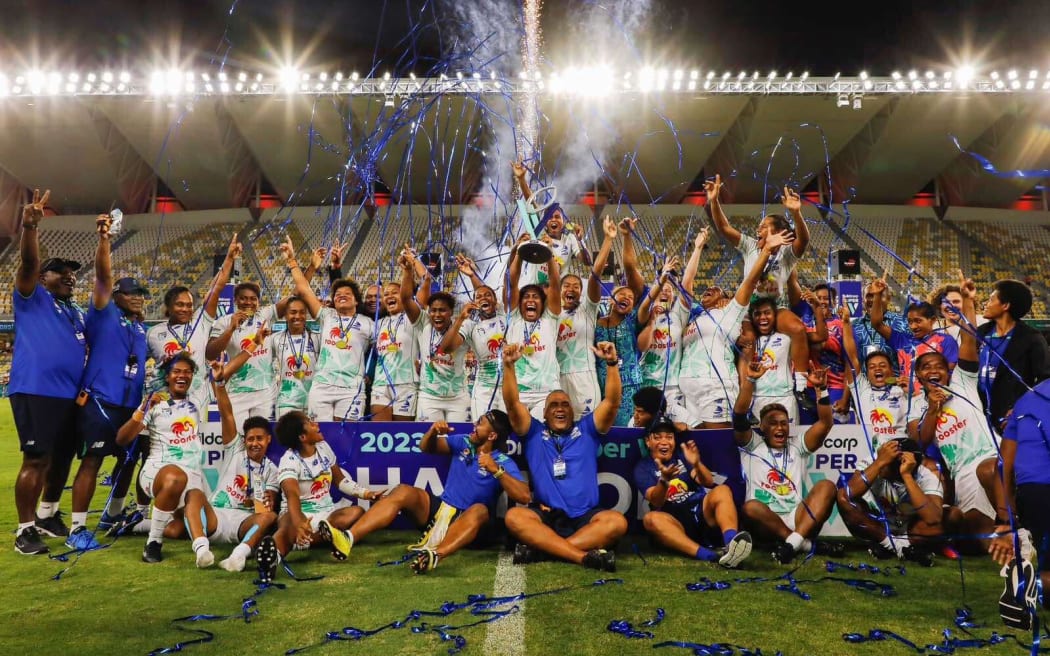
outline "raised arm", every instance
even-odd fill
[[[95,283],[93,293],[93,305],[98,310],[102,310],[108,306],[112,295],[113,279],[111,260],[110,228],[111,218],[106,214],[101,214],[96,219],[96,228],[99,238],[95,258]]]
[[[528,407],[521,402],[516,374],[515,363],[522,356],[521,345],[508,343],[503,345],[503,372],[502,391],[507,413],[510,421],[512,431],[519,436],[523,436],[528,433],[532,420]]]
[[[710,214],[716,231],[734,247],[739,245],[741,233],[731,225],[720,204],[719,195],[722,185],[720,175],[716,175],[714,180],[705,180],[704,187],[707,198],[706,206]]]
[[[486,285],[478,274],[475,263],[468,257],[462,253],[455,255],[456,266],[460,274],[468,278],[474,290]]]
[[[460,332],[464,324],[473,312],[477,311],[478,307],[474,300],[464,304],[460,312],[449,330],[447,330],[438,348],[441,353],[454,353],[465,341]]]
[[[238,437],[238,429],[232,403],[225,387],[227,379],[224,375],[222,363],[212,360],[209,364],[213,381],[213,389],[218,410],[220,415],[222,435],[222,443],[226,446]]]
[[[900,452],[900,442],[896,440],[888,440],[879,447],[874,461],[862,471],[857,471],[847,482],[847,492],[850,500],[855,501],[859,500],[867,493],[871,486],[898,457]]]
[[[216,318],[220,292],[229,281],[236,258],[242,254],[244,248],[238,241],[236,232],[234,233],[223,263],[214,279],[205,299],[204,311],[210,318]]]
[[[649,291],[638,305],[638,321],[642,326],[649,322],[652,307],[659,295],[661,291],[663,284],[670,281],[671,272],[675,271],[680,265],[680,259],[676,256],[671,256],[665,263],[653,286],[650,287]]]
[[[856,371],[858,375],[862,375],[860,369],[861,365],[851,323],[852,317],[850,310],[844,305],[840,305],[838,312],[843,325],[843,349],[847,359],[846,366],[847,383],[852,384],[852,372]]]
[[[740,388],[733,409],[733,421],[734,439],[737,445],[742,447],[746,446],[751,442],[753,433],[748,417],[753,399],[755,386],[759,378],[766,373],[767,368],[760,360],[756,361],[754,344],[752,343],[744,347],[741,354],[741,361],[745,366],[741,367],[740,380]]]
[[[398,257],[398,263],[402,269],[402,279],[399,291],[400,298],[403,309],[412,324],[417,321],[422,311],[422,305],[418,302],[418,298],[413,293],[415,284],[414,266],[410,259],[411,257],[407,252]]]
[[[290,236],[286,236],[285,241],[280,244],[279,250],[295,286],[295,294],[301,298],[307,306],[312,317],[317,318],[324,306],[312,289],[309,281],[305,276],[296,259],[294,246]]]
[[[522,197],[527,200],[532,197],[532,192],[528,184],[526,179],[528,171],[522,161],[516,161],[511,163],[513,175],[516,182],[517,182],[522,193]]]
[[[594,261],[587,283],[587,294],[592,303],[600,302],[602,293],[601,282],[601,275],[607,264],[613,243],[618,235],[618,231],[615,223],[608,215],[603,218],[603,229],[604,237],[600,248]]]
[[[700,259],[703,249],[709,238],[710,232],[707,226],[704,226],[693,240],[693,249],[687,262],[681,278],[681,284],[684,290],[689,294],[693,294],[695,279],[699,267]]]
[[[792,250],[796,257],[801,258],[803,255],[810,239],[810,233],[804,217],[801,211],[801,199],[798,193],[786,186],[783,188],[783,205],[791,215],[794,227],[795,240],[792,245]]]
[[[560,266],[556,258],[552,257],[548,263],[548,290],[546,294],[546,309],[556,317],[560,314],[561,310],[560,275]]]
[[[962,361],[977,362],[979,357],[975,332],[976,328],[975,304],[976,288],[974,281],[966,278],[960,269],[958,273],[960,280],[960,286],[963,299],[962,308],[962,314],[965,319],[960,331],[961,342],[959,346],[958,359]]]
[[[885,300],[884,296],[887,289],[886,278],[885,272],[882,277],[875,279],[870,283],[869,287],[874,293],[872,305],[869,314],[872,325],[876,330],[884,339],[889,340],[893,331],[891,326],[885,322]]]
[[[828,331],[823,309],[819,299],[812,290],[806,289],[801,294],[802,298],[811,308],[814,318],[815,331],[809,333],[808,340],[813,346],[822,346],[828,339]]]
[[[433,423],[423,435],[420,442],[419,447],[422,452],[426,453],[448,455],[451,453],[447,440],[447,436],[451,431],[449,425],[444,420],[440,420]]]
[[[762,275],[774,249],[779,246],[783,246],[792,242],[793,237],[788,231],[768,235],[755,263],[750,271],[746,272],[745,277],[735,295],[735,299],[738,304],[745,307],[749,304],[752,295]]]
[[[120,446],[127,446],[140,434],[145,426],[145,416],[153,405],[161,399],[154,393],[145,394],[141,404],[137,410],[133,412],[132,417],[118,429],[116,437],[116,443]]]
[[[573,224],[573,231],[572,233],[578,244],[579,248],[579,260],[586,266],[592,266],[593,262],[592,256],[585,243],[583,226],[579,224]]]
[[[32,295],[38,283],[40,263],[38,230],[40,221],[44,218],[44,209],[50,197],[50,190],[46,190],[42,197],[39,189],[34,189],[32,202],[23,207],[22,220],[22,230],[19,247],[21,260],[15,276],[15,290],[24,297]]]
[[[518,288],[521,274],[522,262],[518,249],[521,245],[532,239],[526,234],[522,234],[511,250],[511,259],[508,268],[509,281],[504,293],[505,299],[505,307],[509,310],[518,306],[520,292]]]
[[[644,291],[645,281],[640,271],[632,236],[638,220],[637,218],[625,218],[620,222],[619,227],[620,232],[623,237],[623,263],[627,286],[633,291],[636,299],[642,297]]]
[[[600,342],[595,346],[591,347],[592,352],[598,357],[603,359],[607,366],[605,390],[605,397],[594,410],[593,419],[595,426],[599,433],[604,434],[613,426],[621,403],[622,387],[620,375],[619,358],[615,346],[612,342]]]
[[[804,443],[810,452],[816,452],[822,445],[834,424],[830,397],[827,387],[827,368],[819,368],[811,371],[807,376],[808,381],[815,388],[817,399],[817,410],[818,420],[806,432],[804,436]]]

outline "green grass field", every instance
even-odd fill
[[[685,585],[703,578],[770,577],[785,573],[764,554],[755,552],[740,572],[726,572],[716,567],[653,551],[644,536],[629,536],[620,547],[617,575],[624,583],[591,588],[597,573],[567,564],[547,563],[504,569],[501,576],[522,580],[509,594],[571,587],[570,591],[526,600],[522,611],[492,623],[453,631],[468,641],[462,654],[578,654],[649,653],[661,641],[723,642],[771,653],[828,655],[915,653],[897,642],[847,644],[840,635],[878,628],[893,631],[920,645],[941,642],[943,629],[952,628],[955,609],[967,603],[985,628],[974,631],[983,638],[1003,629],[995,606],[1002,586],[996,567],[986,557],[965,560],[965,598],[957,564],[940,559],[934,569],[908,568],[906,576],[834,573],[892,584],[899,594],[889,598],[833,582],[799,583],[813,597],[809,602],[775,588],[775,583],[736,584],[726,591],[688,592]],[[174,618],[196,614],[228,615],[240,612],[242,600],[254,592],[251,573],[236,575],[217,569],[197,571],[188,542],[167,542],[164,563],[149,566],[140,561],[143,537],[120,538],[110,549],[85,555],[60,581],[51,580],[64,564],[41,557],[24,557],[13,552],[13,487],[20,457],[7,400],[0,405],[0,518],[9,542],[0,552],[3,591],[0,612],[0,654],[142,654],[196,637],[171,626]],[[187,626],[214,631],[213,642],[187,647],[188,654],[282,654],[287,650],[322,642],[326,633],[348,627],[370,630],[403,618],[412,610],[437,610],[445,601],[463,602],[469,594],[493,594],[497,580],[497,552],[467,551],[452,557],[427,577],[414,576],[407,566],[377,568],[376,562],[397,559],[416,534],[386,531],[355,547],[348,563],[335,563],[326,552],[295,553],[289,561],[299,576],[324,575],[320,581],[295,582],[280,574],[285,589],[269,589],[258,598],[258,616],[251,621],[198,622]],[[358,642],[335,642],[307,651],[318,654],[445,654],[451,643],[443,643],[436,632],[413,633],[407,628],[382,632]],[[654,629],[655,640],[627,639],[605,630],[611,620],[622,619],[638,624],[653,617],[657,607],[666,609],[666,619]],[[445,618],[425,618],[407,625],[469,624],[481,619],[461,610]],[[823,562],[813,559],[795,574],[799,580],[825,577]],[[985,648],[984,653],[1021,653],[1015,644]],[[859,548],[843,560],[871,561]],[[95,507],[105,502],[109,489],[99,485]],[[58,540],[49,540],[53,553],[65,550]],[[217,558],[226,557],[229,547],[216,545]],[[631,550],[634,543],[642,550],[646,563]],[[691,653],[672,647],[659,653]],[[68,492],[61,505],[68,512]]]

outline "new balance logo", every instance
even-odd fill
[[[105,442],[103,441],[100,441],[93,443],[90,448],[93,449],[103,448],[105,446]]]

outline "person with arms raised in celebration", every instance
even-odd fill
[[[907,436],[907,425],[908,401],[905,390],[898,384],[893,372],[891,354],[877,349],[869,352],[863,360],[864,376],[855,376],[861,369],[851,324],[852,319],[848,308],[840,307],[839,314],[842,325],[843,349],[848,365],[844,372],[844,397],[847,408],[852,396],[858,423],[865,427],[865,434],[871,444],[871,454],[874,455],[886,440]]]
[[[366,398],[364,378],[366,359],[372,341],[373,321],[357,312],[361,297],[357,284],[351,280],[341,279],[332,283],[333,308],[326,307],[316,295],[295,258],[295,251],[290,236],[280,246],[280,251],[295,284],[296,293],[307,305],[312,316],[320,322],[321,346],[308,399],[310,416],[328,421],[356,421],[364,418]]]
[[[509,287],[505,290],[507,297],[507,306],[512,308],[506,338],[508,342],[521,339],[522,349],[516,363],[517,380],[520,394],[519,401],[525,404],[535,416],[540,416],[550,393],[559,386],[559,369],[556,350],[561,308],[560,283],[560,266],[555,258],[548,262],[549,289],[535,283],[518,288],[518,282],[523,261],[516,249],[530,240],[527,235],[522,235],[514,249],[509,267]]]
[[[576,421],[568,395],[562,390],[551,392],[547,398],[542,422],[532,417],[527,406],[520,401],[515,363],[522,357],[522,344],[505,344],[503,359],[503,393],[512,431],[521,438],[529,468],[533,491],[533,504],[509,508],[505,520],[508,531],[517,541],[513,560],[517,564],[535,561],[541,553],[594,569],[615,572],[615,551],[605,550],[627,532],[627,520],[621,513],[598,506],[597,453],[602,445],[601,438],[612,428],[620,403],[619,359],[614,344],[601,341],[592,351],[607,365],[605,396],[592,413]]]
[[[644,327],[638,341],[643,388],[654,387],[662,390],[667,404],[666,414],[672,421],[684,423],[689,421],[684,399],[679,386],[683,332],[689,320],[690,309],[686,303],[679,302],[676,283],[671,277],[676,275],[681,261],[676,257],[669,257],[665,263],[659,277],[638,306],[638,323]]]
[[[372,532],[389,526],[399,514],[404,514],[425,530],[420,540],[408,549],[417,553],[410,566],[418,574],[426,574],[453,553],[474,542],[490,519],[490,511],[498,494],[504,490],[512,502],[526,504],[531,500],[529,488],[516,464],[505,454],[510,425],[506,413],[492,409],[480,417],[469,434],[455,434],[445,421],[435,422],[423,435],[419,447],[422,452],[452,456],[443,494],[439,497],[423,489],[403,484],[396,487],[373,505],[349,531],[355,544]]]
[[[838,490],[838,511],[851,534],[870,543],[869,553],[878,559],[897,558],[910,560],[925,566],[933,565],[932,543],[944,534],[941,522],[943,493],[939,477],[921,464],[922,451],[917,442],[909,438],[899,437],[881,441],[874,461],[861,461],[846,485]]]
[[[373,501],[381,497],[383,491],[374,491],[358,484],[343,472],[332,449],[325,441],[318,423],[301,411],[292,411],[278,419],[275,430],[279,443],[287,448],[278,465],[278,479],[285,506],[278,520],[278,529],[275,535],[261,539],[256,556],[261,579],[267,583],[273,580],[280,560],[294,548],[308,549],[319,544],[329,544],[334,559],[341,561],[347,559],[354,541],[347,531],[365,512],[359,505],[336,507],[330,492],[333,486],[346,496]]]
[[[768,370],[765,361],[756,358],[754,344],[748,344],[743,353],[744,371],[740,378],[740,391],[733,410],[733,428],[736,443],[747,451],[743,455],[747,490],[743,513],[753,532],[760,538],[778,540],[773,552],[773,559],[782,564],[789,564],[797,553],[814,549],[813,543],[834,508],[836,497],[835,483],[825,479],[811,486],[807,486],[806,466],[809,455],[820,449],[833,424],[831,405],[826,386],[826,371],[819,369],[809,372],[808,379],[817,391],[818,422],[810,427],[801,438],[793,438],[787,410],[783,405],[774,403],[764,406],[760,412],[758,431],[751,427],[748,415],[757,382]],[[815,546],[817,554],[837,556],[843,553],[842,544],[817,541]]]
[[[556,262],[562,273],[567,273],[573,259],[578,259],[584,266],[591,266],[592,258],[584,242],[583,226],[579,225],[572,226],[571,231],[565,232],[569,226],[564,211],[558,203],[553,203],[545,210],[541,221],[544,225],[542,234],[536,236],[542,239],[552,251],[552,261]],[[560,286],[549,279],[549,263],[539,265],[525,264],[519,282],[522,287],[534,284],[545,288],[548,293],[557,294]],[[523,163],[515,161],[512,165],[513,174],[525,199],[529,199],[534,195],[525,179],[528,172]]]
[[[612,301],[608,314],[598,319],[595,330],[596,342],[606,341],[614,344],[622,362],[619,373],[622,394],[614,426],[629,426],[633,413],[632,397],[642,385],[642,376],[638,351],[638,338],[640,331],[636,301],[642,296],[645,287],[644,280],[640,272],[632,234],[637,223],[637,218],[624,218],[617,226],[623,238],[623,266],[627,284],[614,288],[611,295]],[[602,390],[606,390],[606,362],[599,357],[596,369],[599,385]]]
[[[743,234],[731,225],[721,206],[719,195],[722,184],[720,176],[716,175],[714,180],[705,181],[704,186],[712,219],[717,232],[742,254],[744,272],[750,271],[768,236],[788,232],[794,238],[786,244],[789,248],[776,248],[765,268],[758,289],[759,294],[772,295],[775,300],[775,328],[790,339],[790,353],[794,376],[793,394],[799,407],[812,409],[812,404],[805,395],[806,373],[809,367],[809,344],[804,324],[789,308],[788,279],[805,251],[810,239],[809,230],[801,210],[801,197],[786,185],[783,189],[782,204],[792,218],[791,224],[781,215],[769,214],[760,221],[755,238]]]
[[[473,262],[460,253],[456,258],[457,265],[461,274],[469,278],[474,290],[474,299],[464,304],[452,327],[447,331],[440,347],[443,352],[455,352],[463,343],[477,355],[477,374],[471,393],[471,419],[480,418],[491,409],[504,410],[502,395],[499,391],[502,346],[506,332],[506,320],[495,290],[483,283]]]
[[[129,454],[116,446],[117,431],[130,419],[142,400],[145,379],[146,331],[142,322],[144,299],[150,296],[148,290],[133,278],[121,278],[114,286],[110,248],[110,216],[101,214],[96,221],[99,240],[95,260],[95,286],[85,325],[89,354],[81,387],[88,395],[86,402],[78,407],[77,430],[81,462],[73,486],[72,528],[66,545],[75,549],[92,549],[100,546],[85,524],[103,458],[116,455],[120,464],[114,470],[112,494],[100,520],[98,530],[106,531],[120,519],[126,494],[132,482],[137,452]]]
[[[421,306],[425,305],[430,295],[429,281],[426,276],[414,298],[412,292],[414,284],[413,269],[421,273],[426,273],[426,267],[416,259],[403,255],[398,259],[403,271],[402,283],[388,283],[383,286],[381,302],[386,314],[379,321],[377,330],[375,376],[372,387],[372,421],[412,421],[416,417],[418,398],[418,375],[416,367],[419,350],[419,319],[422,314]]]
[[[78,262],[54,257],[40,263],[38,230],[50,193],[49,189],[42,195],[36,189],[31,203],[24,206],[19,251],[21,259],[15,274],[13,304],[16,337],[8,389],[13,417],[23,458],[15,485],[15,503],[18,516],[14,550],[25,555],[45,554],[49,550],[39,534],[67,538],[69,531],[58,514],[59,500],[67,479],[75,449],[76,404],[86,356],[85,315],[73,300]]]
[[[737,567],[751,553],[752,541],[749,532],[739,532],[737,512],[731,489],[726,484],[716,485],[712,472],[702,463],[696,443],[692,440],[682,441],[680,449],[682,457],[677,456],[679,433],[674,424],[666,420],[659,420],[647,431],[646,442],[651,458],[641,460],[634,468],[634,478],[637,489],[643,492],[651,510],[643,516],[644,529],[660,544],[698,560],[713,562],[727,568]],[[719,542],[723,545],[716,550],[709,547]]]
[[[561,312],[559,317],[556,353],[559,365],[561,387],[570,397],[575,415],[580,417],[591,412],[600,400],[600,391],[597,380],[595,359],[590,347],[594,342],[595,328],[602,294],[601,277],[618,234],[617,226],[610,217],[605,217],[603,224],[604,238],[587,281],[585,294],[583,281],[576,275],[567,275],[561,278]]]

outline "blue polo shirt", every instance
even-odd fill
[[[1015,462],[1015,479],[1017,485],[1028,484],[1050,484],[1050,379],[1036,386],[1033,391],[1026,392],[1016,403],[1006,425],[1002,438],[1017,442]]]
[[[14,350],[10,378],[9,393],[21,393],[68,399],[74,399],[78,393],[86,355],[85,322],[83,312],[75,303],[58,300],[39,283],[28,297],[22,296],[16,288],[13,293],[13,306],[15,326]]]
[[[128,319],[116,304],[111,300],[103,310],[97,310],[92,304],[87,313],[86,326],[89,355],[83,378],[83,386],[89,390],[95,398],[108,404],[130,408],[136,407],[141,403],[145,378],[146,344],[146,330],[141,322]],[[134,365],[129,362],[130,356],[134,356]]]
[[[478,465],[476,447],[470,443],[469,436],[454,434],[445,438],[452,453],[452,458],[444,490],[441,499],[446,503],[460,510],[464,510],[475,504],[490,505],[501,489],[501,483],[486,470]],[[522,481],[521,472],[513,460],[501,452],[495,451],[491,453],[495,462],[503,467],[507,475]]]
[[[593,420],[593,415],[587,415],[575,424],[568,435],[553,435],[544,424],[533,418],[529,430],[522,438],[527,463],[534,492],[535,501],[565,512],[571,518],[580,517],[597,506],[599,501],[597,461],[601,444],[599,434]],[[554,463],[560,456],[566,467],[566,475],[562,478],[554,478]]]

